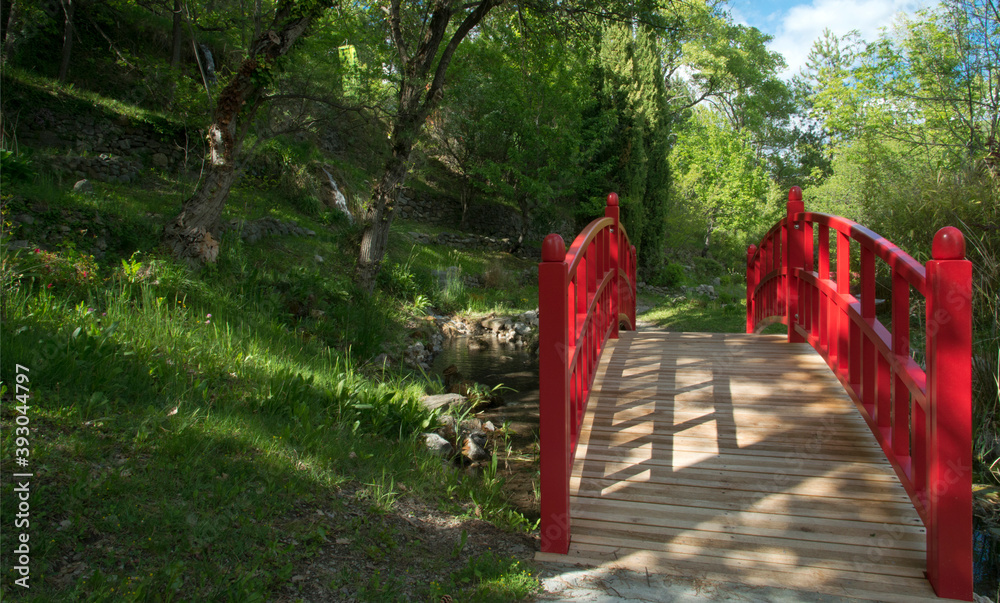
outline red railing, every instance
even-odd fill
[[[635,329],[636,271],[636,252],[619,220],[618,196],[613,193],[608,195],[605,217],[594,220],[576,238],[567,253],[562,237],[552,233],[544,239],[539,270],[539,336],[541,531],[541,551],[565,554],[568,550],[570,535],[569,482],[579,434],[591,387],[602,352],[609,338],[617,338],[620,321]]]
[[[944,227],[933,237],[932,258],[925,267],[883,237],[848,219],[805,211],[799,186],[789,192],[787,215],[766,234],[759,246],[749,246],[747,260],[747,333],[755,332],[774,321],[786,324],[789,342],[809,342],[825,359],[854,400],[910,496],[927,529],[927,575],[938,596],[972,601],[971,409],[971,263],[965,259],[963,234],[953,227]],[[911,289],[925,298],[925,370],[910,354]],[[876,257],[886,263],[891,271],[891,330],[876,317]],[[851,253],[859,249],[854,258],[859,267],[860,301],[851,291]],[[831,273],[831,229],[835,239],[835,279]]]

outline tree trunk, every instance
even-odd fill
[[[365,224],[355,274],[356,283],[366,291],[370,293],[374,290],[375,282],[388,246],[388,237],[391,224],[395,214],[395,205],[409,169],[409,159],[421,122],[397,125],[393,132],[394,143],[391,156],[387,159],[382,177],[374,190],[365,214]]]
[[[180,214],[164,227],[163,241],[174,255],[193,264],[217,261],[219,250],[217,227],[229,192],[236,179],[234,159],[243,141],[219,121],[219,113],[217,109],[216,120],[209,129],[209,152],[211,157],[206,179],[190,198],[184,203]],[[236,125],[233,118],[230,125]]]
[[[16,34],[12,34],[12,30],[19,26],[21,6],[21,1],[17,0],[11,1],[7,22],[3,30],[3,46],[2,55],[6,60],[16,40]]]
[[[62,54],[58,77],[60,83],[65,82],[67,76],[71,56],[73,37],[73,20],[75,9],[75,5],[74,0],[60,0],[64,14],[64,28]]]
[[[468,209],[471,195],[471,188],[468,176],[463,175],[460,192],[461,209],[460,228],[464,230],[466,226]]]
[[[703,248],[701,252],[701,257],[705,258],[709,257],[709,253],[711,237],[715,227],[715,220],[714,216],[710,217],[708,226],[706,234],[704,240]]]
[[[170,69],[177,69],[180,63],[181,50],[182,44],[182,25],[181,0],[174,0],[172,16],[172,37]]]
[[[522,246],[526,237],[529,221],[529,214],[530,207],[527,193],[521,192],[518,196],[518,200],[521,216],[521,222],[518,231],[518,236],[516,244],[512,250],[512,251],[519,250]]]
[[[283,0],[279,5],[270,29],[254,40],[239,70],[218,97],[208,133],[209,145],[208,174],[205,180],[191,197],[184,202],[181,212],[164,228],[163,242],[174,255],[193,264],[216,261],[219,251],[217,227],[231,187],[237,176],[235,164],[250,122],[264,98],[265,89],[258,83],[266,79],[266,71],[276,58],[285,55],[308,27],[323,11],[323,3],[312,4],[318,8],[300,9],[293,0]]]

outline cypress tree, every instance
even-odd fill
[[[666,216],[669,199],[669,130],[667,98],[656,34],[649,26],[639,25],[635,39],[636,105],[644,127],[645,157],[646,166],[642,200],[644,219],[638,242],[644,252],[639,258],[645,267],[656,267],[662,256]]]

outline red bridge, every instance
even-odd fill
[[[962,233],[948,226],[934,236],[931,260],[922,265],[881,236],[846,218],[804,211],[800,188],[790,190],[787,213],[747,255],[747,334],[635,332],[636,253],[620,223],[617,195],[609,195],[605,217],[592,222],[567,249],[558,234],[546,237],[539,271],[540,327],[541,550],[536,559],[612,567],[882,601],[972,600],[971,428],[971,263],[965,259]],[[889,312],[878,310],[876,271],[892,276]],[[921,308],[916,317],[924,326],[912,335],[923,356],[911,354],[911,308]],[[787,335],[757,335],[767,324],[787,324]]]

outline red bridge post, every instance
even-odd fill
[[[568,267],[565,261],[566,249],[563,239],[553,232],[544,239],[542,249],[542,262],[539,267],[539,349],[540,441],[546,444],[540,449],[541,501],[541,551],[566,554],[569,546],[569,488],[571,447],[570,428],[568,348]]]
[[[795,329],[800,317],[799,296],[799,281],[795,269],[804,268],[804,231],[800,222],[792,219],[795,215],[804,211],[801,188],[795,185],[790,189],[786,207],[787,215],[785,227],[786,231],[783,259],[785,274],[786,290],[785,294],[788,341],[792,343],[800,343],[806,341]]]
[[[964,235],[957,229],[949,226],[937,231],[932,244],[932,260],[926,263],[927,300],[926,307],[926,349],[928,384],[927,432],[929,437],[927,493],[928,528],[927,533],[928,576],[938,596],[972,601],[972,559],[971,440],[972,403],[971,399],[972,281],[972,263],[965,259]]]
[[[754,256],[757,251],[757,246],[752,244],[748,247],[747,254],[747,261],[746,278],[747,282],[746,299],[747,322],[746,327],[746,332],[751,335],[754,331],[755,325],[754,302],[754,290],[757,284],[758,276]]]
[[[617,194],[613,192],[608,194],[605,216],[613,220],[614,224],[611,230],[610,250],[610,270],[612,271],[611,292],[612,307],[611,309],[613,322],[609,338],[614,339],[619,339],[619,316],[621,305],[619,280],[618,276],[619,272],[621,248],[624,239],[621,235],[620,226],[620,215],[619,198]]]

